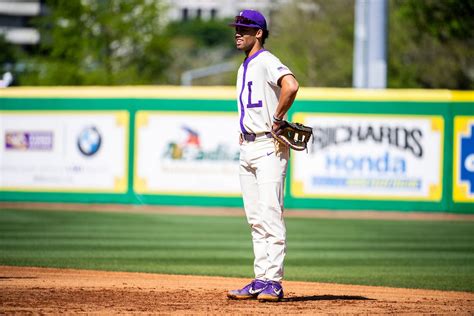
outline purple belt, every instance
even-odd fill
[[[256,133],[258,134],[252,133],[243,133],[241,134],[243,139],[246,141],[251,142],[255,141],[257,139],[265,137],[266,138],[272,138],[272,136],[270,132],[265,132],[261,133]]]

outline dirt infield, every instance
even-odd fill
[[[284,281],[284,286],[286,297],[281,303],[260,303],[256,301],[235,301],[226,299],[226,292],[230,289],[238,288],[247,283],[248,279],[195,276],[186,276],[61,269],[0,266],[0,314],[114,314],[185,314],[189,315],[220,314],[245,314],[249,315],[260,314],[302,314],[306,315],[325,314],[421,314],[474,315],[474,293],[388,288],[382,287]],[[4,202],[0,204],[1,209],[69,211],[128,212],[192,215],[244,216],[243,211],[235,208],[195,208],[93,204],[31,203],[8,203]],[[291,210],[285,214],[289,217],[347,218],[405,220],[474,220],[474,215],[460,215],[443,213],[331,211]]]
[[[79,313],[98,314],[184,314],[192,315],[207,314],[382,314],[453,314],[470,315],[474,314],[474,293],[389,288],[381,287],[299,282],[283,282],[287,297],[280,303],[260,303],[256,301],[243,301],[227,300],[226,295],[227,290],[242,286],[248,279],[195,276],[161,275],[157,274],[112,272],[42,268],[28,268],[0,266],[0,314],[75,314]]]

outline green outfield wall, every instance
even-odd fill
[[[11,88],[0,90],[1,156],[0,201],[25,201],[220,206],[241,206],[238,172],[238,117],[234,89],[230,87],[190,87],[148,87]],[[296,101],[289,113],[289,119],[311,126],[314,132],[314,139],[307,152],[292,152],[286,187],[286,208],[392,210],[474,213],[474,92],[439,90],[364,90],[301,88]]]

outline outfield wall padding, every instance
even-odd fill
[[[238,177],[238,118],[234,89],[229,87],[77,87],[73,88],[12,88],[0,90],[1,130],[0,201],[26,201],[216,206],[242,206]],[[311,126],[315,135],[307,152],[292,152],[287,178],[285,203],[287,208],[424,211],[474,213],[474,92],[439,90],[365,90],[301,88],[288,118]]]

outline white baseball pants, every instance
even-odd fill
[[[289,149],[278,145],[273,138],[261,137],[252,142],[243,141],[240,148],[240,181],[245,211],[247,220],[250,225],[255,259],[254,266],[255,278],[281,282],[284,272],[283,268],[286,251],[286,230],[283,216],[284,204],[284,185],[289,155]]]

